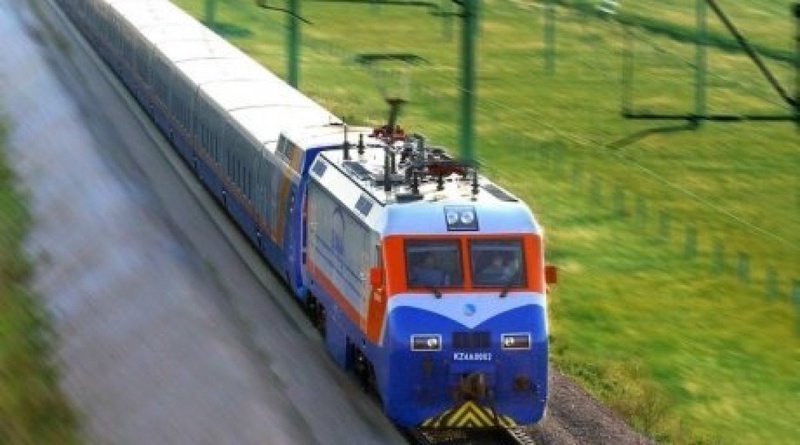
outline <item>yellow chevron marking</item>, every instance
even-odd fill
[[[512,418],[496,413],[493,409],[479,405],[473,401],[465,401],[460,405],[445,411],[438,415],[424,421],[421,426],[425,428],[485,428],[501,426],[506,427],[516,426],[515,422]]]

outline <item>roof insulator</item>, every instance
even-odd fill
[[[390,170],[390,156],[388,150],[386,150],[384,158],[384,191],[388,193],[392,190]]]
[[[344,129],[344,138],[343,147],[344,155],[343,153],[344,160],[351,160],[349,151],[350,145],[348,139],[347,127],[345,124]]]
[[[476,197],[479,191],[478,175],[477,168],[473,168],[472,189],[472,193],[473,197]]]

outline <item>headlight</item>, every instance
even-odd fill
[[[446,213],[446,217],[447,225],[449,226],[453,225],[457,223],[459,218],[457,212],[453,211],[449,211]]]
[[[531,349],[531,337],[529,333],[514,333],[512,334],[502,334],[501,340],[503,349]]]
[[[441,335],[437,334],[416,334],[411,336],[411,349],[414,351],[440,351],[442,346]]]
[[[476,231],[479,229],[477,216],[475,208],[472,206],[445,206],[445,217],[448,231]]]

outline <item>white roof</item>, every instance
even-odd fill
[[[202,37],[182,40],[174,40],[163,42],[157,45],[159,50],[170,60],[177,63],[183,61],[203,59],[236,59],[241,58],[241,53],[237,50],[229,45],[221,45],[219,41],[215,39],[211,39]]]
[[[282,130],[305,127],[324,125],[335,122],[336,117],[323,109],[319,108],[274,106],[274,107],[265,106],[257,109],[243,109],[231,113],[238,124],[244,129],[250,133],[259,141],[265,144],[272,141],[276,141]]]
[[[263,143],[277,140],[281,130],[292,127],[321,126],[340,120],[313,100],[289,85],[279,77],[256,62],[237,48],[203,25],[177,6],[166,0],[107,0],[110,4],[127,18],[134,28],[138,29],[146,39],[177,67],[190,82],[199,87],[200,92],[231,114],[233,120]]]
[[[191,60],[182,60],[177,63],[179,69],[186,76],[196,85],[200,86],[211,83],[248,80],[270,79],[274,82],[284,83],[280,78],[264,70],[262,66],[249,59],[237,58],[198,58]]]
[[[185,17],[190,17],[187,13],[169,1],[159,0],[110,0],[108,2],[113,8],[121,13],[137,29],[142,29],[154,26],[164,26],[170,24],[181,24],[185,27],[204,27],[193,19],[195,26],[188,25]]]

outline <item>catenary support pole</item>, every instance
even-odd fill
[[[462,162],[474,166],[474,108],[476,91],[475,70],[475,44],[477,29],[479,0],[465,0],[461,3],[463,20],[462,39],[462,87],[461,110],[461,128],[460,141]]]

